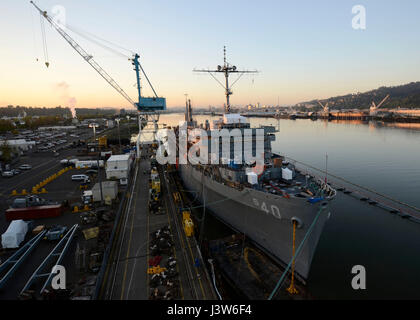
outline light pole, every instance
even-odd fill
[[[129,146],[131,146],[131,137],[130,122],[130,116],[128,115],[126,116],[128,123],[129,139]]]
[[[122,152],[121,145],[120,130],[120,120],[122,119],[117,118],[116,121],[118,126],[118,130],[119,144],[119,149],[121,155]]]
[[[92,124],[89,124],[89,127],[93,128],[94,140],[95,143],[96,141],[96,127],[98,127],[98,124],[94,123],[90,123]]]
[[[100,168],[100,152],[99,143],[96,149],[98,153],[97,161],[98,173],[98,179],[100,191],[101,199],[101,205],[103,205],[104,201],[102,186],[102,182]],[[93,128],[94,136],[94,143],[96,143],[96,127],[98,127],[98,124],[96,123],[92,123],[88,126]]]

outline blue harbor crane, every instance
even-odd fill
[[[134,102],[130,97],[117,83],[93,58],[93,56],[87,53],[53,18],[48,15],[47,11],[42,10],[32,1],[29,2],[39,11],[40,15],[46,19],[51,25],[70,45],[85,61],[121,95],[132,105],[137,109],[139,117],[139,135],[137,141],[137,155],[139,158],[139,143],[142,127],[145,124],[150,122],[155,124],[153,131],[155,134],[157,127],[157,123],[159,119],[159,112],[166,110],[166,99],[158,96],[139,61],[140,57],[137,53],[131,59],[136,75],[138,95],[138,102]],[[143,97],[141,94],[141,88],[140,73],[142,73],[150,86],[154,94],[154,97]]]

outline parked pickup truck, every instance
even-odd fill
[[[68,228],[65,226],[54,226],[48,230],[44,237],[44,241],[45,240],[53,241],[61,239],[64,235]]]

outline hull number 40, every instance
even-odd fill
[[[278,219],[281,219],[281,216],[279,208],[275,205],[272,205],[268,204],[268,205],[263,201],[260,203],[257,198],[253,198],[253,204],[258,208],[264,212],[268,215],[272,215],[274,217]]]

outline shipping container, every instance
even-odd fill
[[[47,206],[42,206],[22,208],[13,208],[6,210],[5,216],[7,221],[20,220],[30,220],[46,218],[55,217],[60,216],[62,212],[62,205],[45,205]]]

